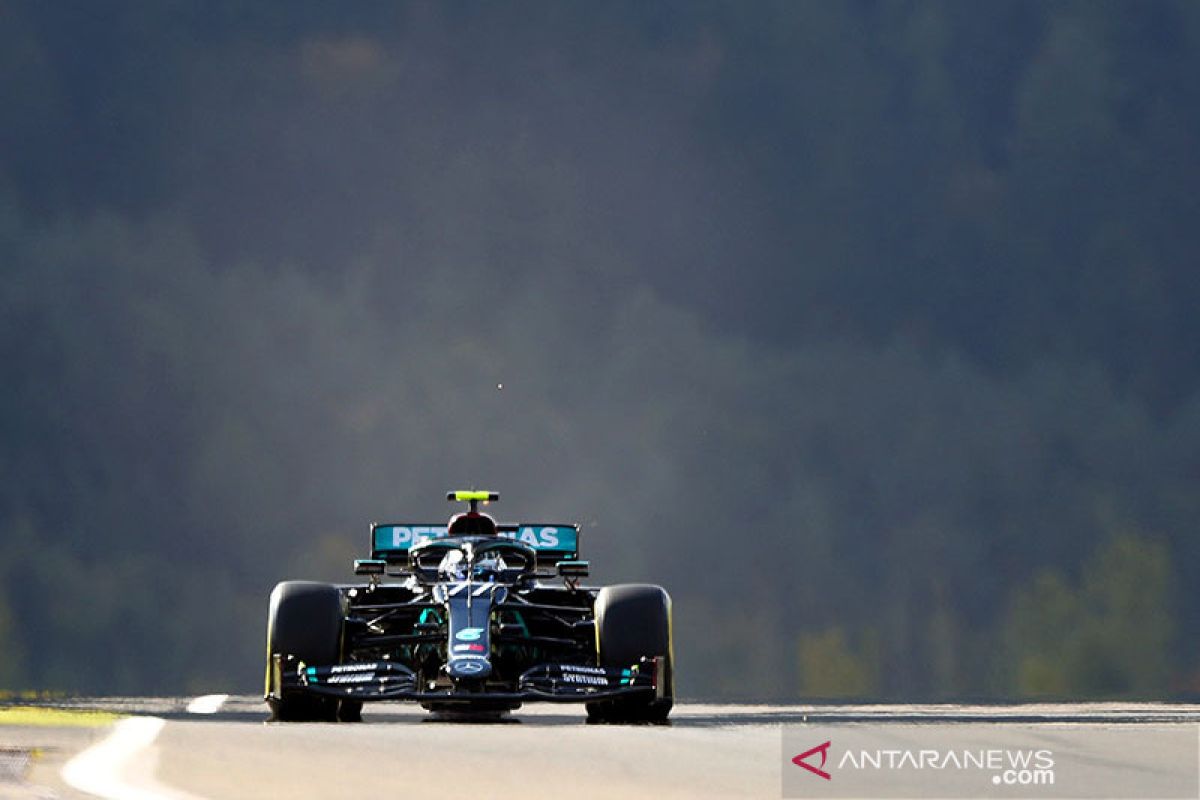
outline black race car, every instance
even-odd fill
[[[588,573],[588,562],[578,560],[579,529],[576,525],[548,524],[499,525],[477,506],[500,499],[494,492],[457,491],[447,499],[469,502],[469,511],[454,515],[447,525],[371,524],[371,558],[355,561],[354,570],[368,581],[350,586],[290,580],[277,585],[270,597],[267,632],[266,698],[273,719],[281,721],[358,721],[364,700],[411,700],[431,711],[450,714],[503,714],[529,701],[584,702],[590,722],[665,722],[673,703],[671,600],[660,586],[637,584],[593,588],[579,584]]]

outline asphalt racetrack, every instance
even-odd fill
[[[1024,727],[1044,738],[1081,728],[1200,729],[1200,704],[1092,704],[1000,706],[781,706],[678,704],[668,726],[586,725],[583,709],[572,705],[528,705],[504,721],[435,720],[413,704],[368,704],[362,724],[269,724],[260,698],[213,696],[202,698],[138,698],[80,699],[58,705],[130,715],[119,722],[76,727],[38,724],[0,724],[0,798],[76,798],[97,796],[143,800],[406,797],[555,798],[653,797],[658,798],[781,797],[783,771],[789,768],[782,732],[802,725],[825,731],[884,726],[896,740],[918,746],[931,726],[1007,725]],[[1151,754],[1123,750],[1105,756],[1112,766],[1145,769]],[[1182,781],[1196,768],[1186,757],[1160,768],[1178,769]]]

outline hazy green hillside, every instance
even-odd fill
[[[108,692],[255,690],[259,676],[266,596],[277,579],[346,578],[372,519],[448,515],[442,492],[466,484],[500,490],[502,517],[579,520],[599,581],[657,580],[674,595],[681,691],[690,697],[836,697],[1187,696],[1200,688],[1200,538],[1200,269],[1200,5],[1190,2],[795,2],[331,4],[0,2],[0,669],[0,686]]]

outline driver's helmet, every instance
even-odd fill
[[[498,532],[497,525],[494,519],[488,515],[477,512],[465,512],[454,515],[449,521],[447,531],[449,535],[474,535],[495,536]]]
[[[472,577],[478,580],[485,580],[489,579],[495,581],[509,567],[501,555],[493,551],[484,554],[473,562]]]

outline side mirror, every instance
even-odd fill
[[[557,562],[556,567],[558,575],[564,578],[571,579],[576,579],[589,576],[590,562],[577,560],[571,561],[561,561]]]
[[[361,559],[354,561],[354,574],[359,575],[378,576],[384,574],[387,562],[381,559]]]

